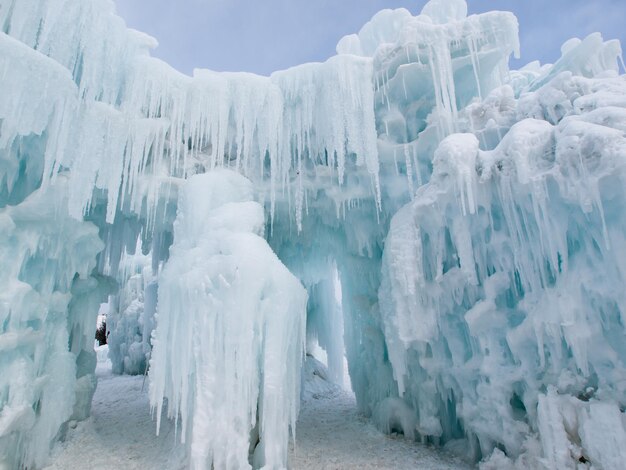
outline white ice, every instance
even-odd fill
[[[287,443],[291,428],[295,432],[299,396],[300,368],[304,351],[305,322],[307,294],[299,282],[281,263],[263,238],[264,218],[262,206],[253,201],[253,184],[244,177],[232,171],[221,170],[193,176],[184,186],[180,197],[170,258],[159,277],[157,318],[150,372],[151,405],[156,408],[157,430],[160,425],[163,401],[166,397],[169,417],[179,419],[181,442],[189,442],[192,468],[251,468],[249,461],[257,468],[276,469],[284,467],[287,459]]]

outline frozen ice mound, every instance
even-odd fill
[[[342,393],[341,387],[332,381],[328,368],[321,362],[311,355],[307,354],[302,368],[301,395],[304,400],[311,399],[330,398]]]

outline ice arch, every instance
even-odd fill
[[[113,356],[119,371],[136,372],[144,368],[155,311],[157,320],[152,397],[157,407],[166,395],[192,431],[188,441],[195,465],[284,466],[286,439],[297,405],[297,372],[304,342],[302,289],[282,264],[298,277],[318,307],[330,263],[336,263],[342,282],[345,337],[351,378],[361,410],[375,417],[384,430],[399,412],[404,434],[458,448],[474,459],[491,456],[486,465],[503,465],[507,458],[531,467],[540,461],[555,469],[586,462],[608,467],[623,460],[624,352],[622,344],[624,221],[619,208],[624,199],[624,82],[616,73],[620,46],[597,35],[568,43],[558,64],[509,72],[506,61],[517,49],[517,22],[511,14],[497,12],[467,17],[463,1],[431,1],[417,17],[404,10],[382,11],[358,32],[338,44],[338,55],[321,64],[308,64],[265,77],[198,71],[188,78],[148,55],[155,40],[126,28],[107,0],[11,1],[0,13],[0,78],[4,92],[0,94],[0,259],[11,267],[0,274],[0,463],[12,466],[40,467],[68,418],[85,416],[93,388],[93,355],[87,342],[99,302],[109,294],[116,295]],[[239,301],[231,289],[255,270],[234,240],[251,239],[276,276],[250,294],[265,310],[240,322],[253,333],[241,359],[259,366],[222,368],[236,335],[227,315]],[[242,402],[229,412],[211,397],[222,379]],[[214,437],[193,419],[201,415],[221,418],[232,432]],[[242,175],[220,192],[211,193],[230,177],[224,168]],[[274,318],[268,312],[278,297],[287,308]],[[237,450],[227,455],[219,452],[223,436]],[[209,341],[196,333],[198,328],[221,333]],[[176,321],[176,304],[187,306],[185,321]],[[332,332],[320,328],[321,342],[330,345]],[[279,285],[292,286],[287,297],[277,295]],[[261,233],[282,262],[270,255]],[[206,200],[229,195],[217,205]],[[283,386],[284,395],[265,392]],[[277,429],[278,440],[263,434]],[[218,264],[227,250],[230,262]]]

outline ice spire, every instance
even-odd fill
[[[467,4],[465,0],[430,0],[422,9],[421,14],[430,17],[434,23],[441,24],[462,20],[467,17]]]

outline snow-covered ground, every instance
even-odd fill
[[[150,412],[147,380],[143,388],[143,376],[112,375],[110,361],[106,360],[106,346],[99,349],[97,370],[98,384],[93,400],[91,417],[85,421],[70,426],[65,440],[57,444],[53,452],[50,466],[45,470],[103,470],[122,469],[126,470],[143,469],[179,469],[186,468],[180,448],[175,443],[174,427],[170,421],[164,420],[159,437],[155,435],[155,425]]]
[[[109,361],[103,360],[106,348],[99,350],[98,375],[98,386],[93,400],[92,415],[88,420],[70,426],[65,440],[56,445],[48,470],[175,469],[187,468],[180,446],[175,445],[174,426],[168,421],[163,421],[160,436],[155,436],[155,425],[150,414],[147,382],[142,392],[143,376],[117,376],[112,374]],[[401,436],[384,436],[365,418],[358,414],[354,397],[351,393],[329,385],[315,373],[305,383],[302,406],[297,426],[297,448],[290,447],[290,467],[297,470],[320,469],[462,469],[468,466],[439,450],[410,442]]]
[[[439,449],[422,445],[408,440],[401,435],[384,435],[366,418],[357,412],[355,399],[353,394],[338,387],[328,385],[319,375],[319,370],[312,371],[310,359],[305,365],[305,387],[296,432],[296,450],[290,445],[290,464],[292,469],[303,470],[386,469],[390,470],[415,469],[459,469],[470,468],[468,465]]]

